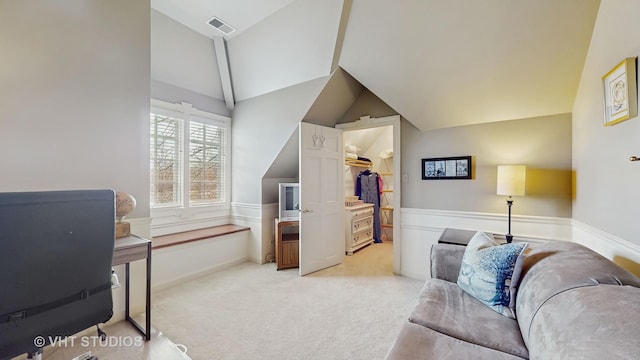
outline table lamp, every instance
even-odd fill
[[[512,242],[513,236],[511,233],[511,207],[513,203],[512,196],[525,196],[526,169],[526,165],[499,165],[497,171],[497,195],[505,195],[509,197],[507,201],[508,211],[508,232],[505,236],[508,244]]]

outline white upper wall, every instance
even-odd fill
[[[240,102],[236,106],[232,123],[232,177],[233,181],[232,192],[232,202],[256,204],[262,203],[262,180],[278,157],[305,115],[328,81],[328,77],[320,78]],[[290,169],[278,169],[278,174],[271,173],[270,177],[283,176],[290,173]],[[290,164],[291,169],[297,168],[297,164]],[[293,154],[290,153],[288,158],[293,158]],[[294,150],[287,147],[290,152]]]
[[[112,189],[131,193],[137,199],[137,208],[129,217],[149,217],[149,22],[150,10],[148,0],[120,0],[100,1],[70,0],[61,2],[23,1],[0,1],[0,43],[3,49],[0,62],[0,156],[0,192],[91,189]]]
[[[353,0],[349,21],[339,64],[361,83],[421,130],[566,113],[571,111],[600,0],[530,0],[526,1],[498,0],[454,0],[446,1],[424,0],[410,0],[397,3],[386,0]]]
[[[640,13],[640,2],[636,0],[602,0],[573,112],[573,166],[575,174],[575,198],[573,204],[573,215],[575,219],[639,245],[640,241],[637,219],[640,200],[640,163],[627,160],[633,155],[640,156],[640,121],[638,117],[607,127],[603,126],[603,91],[602,76],[626,58],[640,56],[640,23],[637,18]]]
[[[304,122],[312,123],[318,125],[333,127],[355,102],[364,90],[361,84],[354,79],[341,68],[337,68],[331,75],[329,80],[316,100],[303,119]]]
[[[571,218],[571,131],[572,127],[571,114],[560,114],[538,118],[514,120],[439,129],[430,131],[421,131],[407,123],[402,123],[402,207],[406,208],[505,214],[506,209],[505,196],[497,196],[496,191],[498,165],[522,164],[527,166],[526,195],[514,198],[513,215],[562,217]],[[472,155],[472,180],[422,180],[422,159]]]
[[[343,0],[297,0],[244,32],[228,41],[227,45],[235,98],[240,101],[325,76],[330,74],[342,8]]]
[[[205,95],[220,100],[224,99],[223,95],[219,70],[213,40],[206,37],[155,10],[151,10],[151,76],[154,80]]]

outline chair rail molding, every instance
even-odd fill
[[[629,241],[574,219],[573,220],[573,241],[588,247],[614,262],[620,266],[640,277],[640,246]]]
[[[427,227],[441,230],[447,227],[491,232],[498,235],[506,233],[507,227],[507,215],[490,213],[469,212],[427,209],[401,208],[402,226]],[[512,226],[515,237],[548,240],[572,240],[572,219],[568,218],[516,215],[512,215]]]
[[[252,221],[258,222],[261,221],[262,215],[262,204],[241,203],[235,202],[231,202],[231,216],[232,220],[239,219],[237,220]]]

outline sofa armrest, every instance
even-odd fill
[[[467,230],[451,228],[445,228],[438,239],[438,243],[464,245],[466,246],[476,233],[478,231],[471,230]]]
[[[435,278],[453,282],[457,282],[458,275],[460,270],[462,260],[466,247],[458,245],[446,244],[434,244],[431,249],[431,278]]]

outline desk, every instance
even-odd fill
[[[125,264],[125,319],[131,323],[143,336],[144,334],[146,340],[150,340],[151,334],[151,316],[150,311],[151,289],[151,241],[131,234],[130,236],[116,239],[115,241],[114,254],[112,264],[113,266]],[[146,258],[146,314],[145,318],[146,322],[144,330],[130,315],[130,262]]]
[[[278,270],[289,268],[294,268],[299,266],[299,233],[283,234],[283,227],[299,227],[299,221],[295,220],[286,221],[281,221],[276,217],[275,224],[276,264]]]

